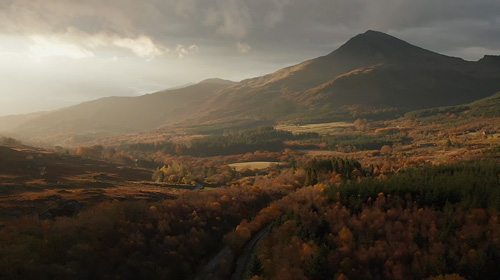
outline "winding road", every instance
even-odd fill
[[[255,252],[258,242],[268,234],[271,226],[266,226],[253,237],[246,246],[243,252],[239,258],[238,257],[237,265],[236,269],[232,277],[232,280],[242,280],[246,279],[247,268],[251,260],[251,259]]]
[[[229,261],[233,260],[233,255],[231,250],[229,246],[226,246],[210,261],[198,275],[195,279],[196,280],[202,280],[219,279],[221,278],[216,276],[220,275],[220,273],[221,267],[220,269],[221,264],[224,260]]]
[[[258,242],[268,234],[271,226],[266,226],[253,237],[247,244],[244,249],[242,253],[239,257],[236,263],[236,268],[231,278],[233,280],[242,280],[246,279],[247,268],[255,251],[257,247]],[[224,262],[231,261],[234,259],[234,256],[229,247],[230,246],[226,246],[210,261],[198,275],[194,280],[206,280],[221,279],[220,275],[222,274],[221,270]]]

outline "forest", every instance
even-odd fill
[[[228,245],[235,257],[241,254],[246,243],[258,232],[269,226],[268,234],[259,243],[247,271],[248,279],[428,279],[495,279],[500,253],[500,225],[498,215],[500,208],[500,164],[497,159],[469,161],[404,169],[394,175],[382,176],[352,158],[323,157],[302,161],[290,159],[287,166],[272,167],[245,184],[235,184],[242,175],[234,171],[224,186],[185,194],[177,198],[156,202],[137,201],[131,202],[109,201],[86,207],[79,215],[49,219],[33,216],[24,217],[0,231],[0,278],[13,279],[151,279],[193,279],[219,250]],[[228,259],[217,274],[228,278],[235,266]],[[176,164],[154,172],[188,172],[189,167]],[[227,172],[222,169],[206,167],[199,174]]]
[[[277,177],[272,184],[265,179],[258,180],[253,186],[235,188],[227,187],[204,192],[191,193],[173,200],[151,203],[143,201],[127,202],[105,202],[89,207],[74,217],[61,217],[52,220],[39,218],[35,216],[21,218],[14,224],[0,231],[0,279],[192,279],[214,252],[221,249],[221,243],[225,234],[230,231],[243,219],[249,219],[270,202],[280,197],[300,180],[292,173],[288,179]]]
[[[212,134],[194,138],[184,142],[167,140],[145,143],[130,143],[117,145],[111,151],[100,145],[88,146],[80,146],[77,150],[77,154],[88,157],[98,158],[103,157],[113,160],[127,161],[127,155],[161,152],[170,155],[200,157],[222,156],[242,154],[258,151],[277,152],[282,151],[286,148],[297,150],[315,150],[319,149],[337,151],[377,150],[386,145],[392,145],[396,143],[402,143],[411,142],[411,138],[389,134],[380,134],[376,135],[360,133],[356,133],[328,135],[320,135],[314,132],[300,133],[293,133],[289,131],[280,130],[267,126],[252,129],[236,130],[231,130],[221,134]]]
[[[260,243],[248,271],[248,276],[254,279],[476,279],[496,279],[500,257],[499,191],[500,181],[500,165],[497,161],[485,160],[442,165],[409,170],[382,180],[370,177],[357,180],[346,181],[338,186],[320,184],[302,188],[272,204],[277,213],[269,234]],[[265,211],[255,217],[255,221],[261,220],[260,215],[267,216]]]

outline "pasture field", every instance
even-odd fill
[[[239,171],[247,168],[250,169],[264,169],[269,167],[273,165],[274,164],[279,164],[279,162],[271,162],[261,161],[257,161],[255,162],[245,162],[235,163],[229,164],[229,166],[237,171]]]
[[[275,129],[289,131],[295,134],[304,133],[316,133],[320,135],[327,135],[331,133],[344,131],[344,129],[354,127],[354,123],[350,122],[331,122],[329,123],[318,123],[314,124],[296,125],[280,124],[275,126]]]

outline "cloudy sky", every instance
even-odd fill
[[[419,46],[448,55],[461,57],[468,60],[478,60],[485,54],[500,54],[500,1],[494,0],[252,0],[0,0],[0,115],[17,114],[57,108],[105,96],[133,96],[216,77],[238,81],[242,79],[265,74],[290,65],[331,52],[350,38],[369,29],[385,32]]]

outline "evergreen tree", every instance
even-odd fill
[[[251,278],[254,276],[258,276],[262,275],[264,271],[262,265],[262,264],[259,258],[256,254],[254,254],[248,268],[247,273],[247,278]]]

